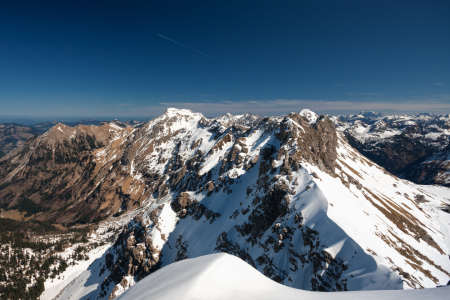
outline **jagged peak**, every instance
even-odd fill
[[[214,117],[213,120],[228,119],[235,117],[235,116],[228,112],[229,113],[226,113],[217,117]]]
[[[202,114],[198,112],[196,113],[191,110],[187,109],[169,108],[167,108],[164,114],[157,118],[156,120],[160,120],[162,118],[164,119],[168,117],[168,118],[179,117],[184,117],[188,119],[194,119],[192,118],[199,119],[204,119],[206,118]]]
[[[149,130],[157,124],[164,124],[164,126],[175,128],[171,126],[175,123],[179,124],[175,126],[180,128],[185,125],[180,125],[186,122],[191,123],[202,122],[208,120],[200,113],[195,113],[189,109],[167,108],[165,112],[161,115],[153,119],[148,122],[143,123],[145,130]]]
[[[97,140],[102,141],[108,140],[111,134],[121,132],[131,128],[125,124],[121,125],[121,122],[116,120],[109,122],[102,122],[97,125],[86,125],[80,124],[72,127],[63,123],[58,123],[51,128],[46,132],[39,137],[40,140],[44,140],[49,141],[52,143],[66,139],[72,139],[80,135],[91,135],[95,136]]]
[[[366,117],[377,117],[384,116],[384,114],[379,112],[373,111],[362,111],[356,115],[360,115]]]
[[[192,115],[196,114],[192,111],[188,109],[169,108],[168,108],[167,108],[164,114],[167,115],[171,115],[175,114],[182,115]]]
[[[220,116],[213,118],[214,119],[234,118],[255,117],[261,117],[260,115],[249,113],[245,113],[237,115],[234,115],[228,112]]]
[[[245,127],[249,127],[262,120],[263,118],[262,116],[255,114],[248,113],[244,113],[239,115],[233,115],[230,113],[226,113],[226,114],[216,117],[211,120],[216,121],[225,126],[236,125],[244,126]]]
[[[318,116],[317,114],[312,111],[308,109],[303,109],[299,114],[307,119],[309,124],[315,124],[317,120]]]
[[[51,128],[50,128],[48,132],[57,132],[68,133],[66,132],[68,129],[72,129],[73,128],[63,123],[59,122]]]

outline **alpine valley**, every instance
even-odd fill
[[[283,116],[263,117],[249,114],[234,116],[228,114],[211,120],[189,110],[168,109],[164,114],[148,122],[103,122],[93,125],[70,126],[59,123],[44,133],[30,138],[0,158],[0,202],[5,231],[1,237],[0,299],[107,299],[144,299],[146,288],[161,299],[186,295],[186,299],[221,299],[209,296],[210,281],[224,272],[232,285],[243,287],[230,277],[247,279],[250,286],[274,286],[270,294],[254,293],[235,295],[230,287],[224,298],[249,299],[268,299],[277,293],[314,299],[313,293],[291,289],[328,292],[417,289],[447,285],[450,278],[450,175],[449,116],[420,115],[404,116],[386,116],[376,113],[364,113],[348,116],[319,116],[307,109]],[[377,297],[375,292],[348,293],[354,298]],[[390,299],[402,295],[414,295],[414,291],[383,293]],[[13,297],[19,293],[13,280],[22,280],[22,296]],[[446,297],[443,292],[432,293],[436,299]]]
[[[423,114],[413,115],[392,115],[388,116],[375,112],[363,112],[352,115],[332,117],[337,129],[345,135],[351,145],[368,158],[380,165],[393,174],[402,178],[421,184],[435,184],[450,186],[450,115]]]

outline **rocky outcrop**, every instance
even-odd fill
[[[336,149],[337,145],[337,136],[335,127],[332,121],[323,115],[319,117],[315,123],[310,125],[307,119],[299,114],[291,113],[280,123],[280,132],[277,137],[283,142],[291,146],[296,142],[297,152],[289,157],[288,164],[293,164],[297,161],[305,160],[312,164],[319,166],[323,170],[333,175],[335,167],[335,163],[337,155]]]
[[[176,212],[178,217],[182,219],[188,216],[192,216],[195,220],[199,220],[203,216],[212,223],[215,219],[220,217],[220,214],[212,211],[213,210],[208,209],[202,204],[201,204],[196,200],[191,198],[188,193],[181,193],[171,204],[172,209]]]
[[[283,216],[288,212],[289,202],[289,198],[287,195],[288,186],[283,180],[274,184],[266,192],[264,197],[255,197],[253,203],[256,207],[248,217],[248,221],[236,226],[236,230],[243,236],[249,236],[248,241],[250,241],[254,246],[267,230],[271,227],[275,220],[281,216]],[[264,177],[259,179],[262,181],[268,180]],[[260,190],[266,188],[260,186]]]
[[[128,287],[125,277],[130,276],[136,276],[137,280],[141,279],[160,268],[160,250],[154,247],[151,239],[149,236],[149,230],[141,220],[136,220],[135,226],[129,226],[123,230],[117,239],[112,248],[106,255],[104,268],[110,272],[101,285],[100,290],[99,297],[107,297],[114,300],[121,285],[122,289]],[[110,285],[115,286],[109,296],[108,293],[110,289]]]

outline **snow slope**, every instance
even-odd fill
[[[283,299],[345,300],[360,299],[369,299],[397,300],[402,298],[412,300],[431,298],[435,300],[448,299],[450,287],[445,287],[432,289],[408,291],[380,291],[346,292],[329,293],[311,292],[290,288],[277,283],[264,276],[249,265],[237,257],[222,253],[209,255],[193,259],[189,259],[174,263],[152,274],[134,286],[117,299],[122,300],[145,300],[149,299],[156,300],[189,299],[204,300],[223,299],[243,300],[252,299],[264,300]]]
[[[40,297],[41,300],[58,298],[64,290],[66,295],[71,295],[66,299],[82,299],[82,296],[89,293],[89,289],[80,289],[75,283],[84,279],[83,286],[90,286],[86,279],[91,275],[91,267],[94,262],[99,260],[110,246],[110,243],[99,248],[95,249],[89,253],[89,260],[80,262],[75,266],[70,266],[66,271],[61,274],[61,279],[48,279],[45,283],[45,290]],[[99,283],[95,282],[91,289],[94,291]]]

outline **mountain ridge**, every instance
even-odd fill
[[[94,299],[113,299],[150,274],[174,262],[218,252],[225,252],[239,257],[269,278],[288,286],[315,291],[337,291],[371,289],[401,289],[430,287],[446,284],[450,275],[448,214],[440,209],[443,203],[449,206],[448,189],[432,186],[419,186],[394,176],[356,151],[328,117],[312,114],[291,113],[283,117],[266,117],[247,126],[210,119],[192,111],[171,109],[159,117],[139,126],[122,127],[113,123],[75,128],[58,125],[46,134],[29,143],[29,151],[22,148],[0,160],[0,175],[13,179],[24,178],[0,189],[0,197],[16,192],[10,206],[28,199],[35,202],[39,193],[31,189],[30,183],[43,181],[34,174],[35,170],[63,167],[57,176],[49,177],[46,189],[55,190],[54,195],[64,195],[69,187],[74,194],[68,199],[58,196],[60,208],[41,212],[40,217],[62,222],[100,222],[102,230],[118,219],[126,220],[114,243],[90,269],[73,280],[68,289],[61,291],[60,299],[66,299],[74,288]],[[54,155],[32,168],[23,159],[44,157],[62,147],[67,150],[60,160]],[[78,147],[85,160],[69,155]],[[40,142],[49,148],[35,157]],[[59,189],[61,182],[68,179],[76,183]],[[58,139],[73,136],[65,145]],[[102,233],[93,228],[93,237]]]
[[[140,280],[162,267],[183,259],[219,252],[226,252],[239,257],[268,277],[287,286],[318,291],[374,289],[395,289],[429,287],[447,283],[449,276],[447,214],[437,208],[443,202],[448,203],[445,188],[417,186],[392,175],[354,150],[326,116],[319,116],[314,124],[295,112],[282,118],[268,117],[252,128],[246,130],[232,125],[228,127],[191,112],[170,111],[133,132],[132,142],[124,146],[121,170],[133,178],[131,185],[123,189],[125,193],[149,195],[140,205],[146,205],[122,231],[114,244],[99,263],[98,272],[104,274],[96,290],[89,295],[96,299],[115,298]],[[116,153],[113,148],[105,147],[95,155],[98,162],[108,162]],[[106,177],[104,183],[118,176],[112,173]],[[83,282],[76,282],[72,286],[82,288]]]

